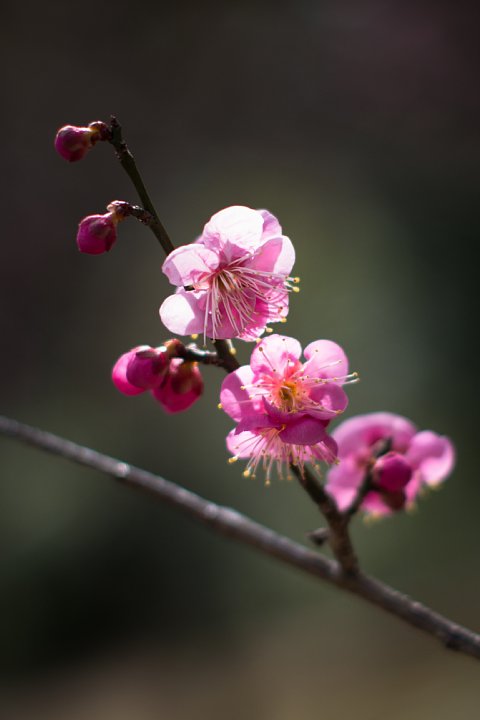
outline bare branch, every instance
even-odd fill
[[[0,433],[107,474],[125,484],[148,492],[161,501],[166,502],[220,534],[234,539],[299,570],[361,597],[367,601],[441,641],[446,647],[480,659],[480,636],[442,616],[425,606],[379,581],[360,572],[346,573],[338,563],[321,556],[261,525],[232,509],[220,506],[160,477],[52,434],[5,417],[0,416]]]
[[[110,132],[108,140],[115,150],[120,163],[130,178],[137,191],[142,203],[144,209],[150,213],[152,220],[148,225],[159,241],[162,247],[167,255],[174,250],[174,246],[166,230],[160,220],[137,167],[133,156],[123,138],[121,125],[116,118],[112,115]]]

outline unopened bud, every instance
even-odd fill
[[[112,380],[116,388],[125,395],[136,395],[144,392],[144,389],[134,385],[127,379],[127,369],[130,362],[137,352],[148,348],[148,346],[139,346],[123,354],[116,362],[112,370]]]
[[[181,394],[185,394],[191,391],[192,389],[201,387],[203,391],[203,380],[196,362],[183,362],[172,369],[171,374],[171,385],[174,392]]]
[[[77,235],[77,245],[80,252],[91,254],[100,254],[109,251],[116,241],[117,237],[116,227],[122,216],[113,211],[102,214],[97,214],[85,217],[80,223]]]
[[[396,452],[390,451],[378,458],[375,463],[373,470],[373,476],[375,484],[382,493],[396,495],[403,492],[404,489],[409,482],[412,476],[412,469],[410,464],[404,456]]]
[[[190,362],[185,362],[178,358],[173,358],[170,363],[169,371],[166,376],[164,382],[158,387],[152,390],[152,394],[161,404],[167,412],[173,413],[180,412],[187,409],[200,397],[203,392],[203,379],[196,363]]]
[[[88,151],[97,141],[107,139],[109,132],[107,125],[100,121],[92,122],[88,127],[80,127],[68,125],[63,127],[57,132],[54,143],[56,151],[65,159],[70,162],[74,162],[83,158]]]
[[[126,378],[129,383],[135,387],[147,390],[153,389],[159,385],[168,370],[169,362],[169,358],[165,348],[153,348],[145,346],[132,353],[126,369]]]

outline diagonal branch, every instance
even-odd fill
[[[215,504],[163,478],[55,435],[5,417],[0,416],[0,430],[2,434],[107,474],[125,484],[149,493],[159,500],[169,504],[219,533],[251,547],[286,564],[356,595],[441,641],[446,647],[480,659],[480,636],[442,616],[429,608],[381,582],[359,571],[353,574],[346,573],[338,563],[323,557],[299,544],[261,525],[232,509]]]

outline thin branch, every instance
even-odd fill
[[[115,149],[118,159],[134,185],[141,200],[144,209],[150,213],[153,219],[149,226],[159,241],[162,247],[167,255],[174,250],[174,246],[166,230],[161,222],[147,191],[141,176],[138,170],[133,156],[123,138],[121,126],[115,116],[111,116],[111,122],[110,135],[107,139]]]
[[[215,340],[213,343],[216,349],[218,357],[220,358],[222,367],[224,367],[227,373],[233,372],[239,368],[240,364],[236,358],[234,349],[231,341],[223,340]]]
[[[441,641],[446,646],[480,660],[480,636],[442,616],[425,606],[379,581],[360,572],[352,574],[345,573],[339,563],[325,558],[257,523],[234,510],[220,506],[160,477],[52,434],[5,417],[0,416],[0,430],[2,434],[107,474],[125,484],[149,493],[202,523],[218,533],[236,540],[301,571],[363,598],[367,601]]]

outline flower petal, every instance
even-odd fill
[[[455,453],[453,445],[447,437],[439,435],[431,431],[422,431],[415,435],[406,454],[406,457],[414,467],[420,471],[423,482],[431,486],[437,485],[441,482],[449,475],[453,468],[455,461]]]
[[[257,250],[251,259],[247,259],[244,263],[245,267],[264,272],[271,272],[285,277],[289,275],[293,267],[295,260],[295,251],[293,245],[288,237],[284,236],[269,239]]]
[[[353,417],[340,424],[332,433],[339,446],[339,457],[344,457],[352,453],[357,454],[369,448],[381,439],[392,438],[392,449],[403,453],[407,448],[416,431],[415,425],[404,417],[390,413],[378,412]]]
[[[166,298],[160,308],[160,318],[167,329],[174,333],[181,335],[186,335],[204,332],[204,323],[205,313],[203,309],[204,291],[187,291],[181,288],[176,293]]]
[[[269,237],[277,237],[282,235],[282,228],[277,218],[271,213],[265,209],[260,209],[256,211],[262,215],[263,221],[263,230],[262,237],[265,239]]]
[[[247,431],[236,434],[234,429],[227,435],[226,442],[228,450],[234,455],[240,458],[249,458],[259,450],[259,446],[265,443],[265,439],[261,436],[252,432]]]
[[[280,439],[284,442],[299,445],[314,445],[322,441],[325,437],[326,433],[324,423],[306,415],[297,417],[289,422],[286,426],[279,434]]]
[[[261,239],[264,220],[261,214],[257,211],[244,206],[231,206],[216,213],[205,226],[202,237],[205,247],[224,252],[228,260],[248,252],[254,252]]]
[[[238,421],[251,414],[258,412],[260,407],[260,399],[254,401],[249,398],[249,393],[245,386],[251,385],[253,378],[253,373],[249,365],[246,365],[227,375],[222,384],[220,395],[220,401],[223,409],[233,420]]]
[[[343,511],[351,505],[364,478],[364,470],[357,465],[358,464],[349,458],[345,458],[328,471],[327,482],[325,488],[328,493],[334,498],[339,510]]]
[[[335,416],[345,411],[348,405],[348,397],[341,387],[332,382],[320,384],[310,391],[310,398],[313,402],[318,403],[318,407],[305,407],[308,414],[317,418],[331,419]]]
[[[341,383],[348,373],[348,360],[345,353],[341,347],[333,341],[327,340],[318,340],[309,344],[304,351],[304,355],[308,361],[304,367],[304,374],[314,377],[319,377],[328,378],[332,380]]]
[[[200,281],[202,277],[212,272],[218,267],[219,259],[216,253],[200,244],[192,243],[176,249],[169,254],[163,264],[162,270],[172,284],[180,287],[194,285]]]
[[[299,359],[301,355],[301,346],[298,341],[290,337],[273,334],[263,339],[259,345],[253,350],[250,363],[252,369],[255,374],[262,373],[279,376],[283,374],[289,361],[295,361]]]
[[[235,435],[247,431],[252,431],[258,434],[258,432],[266,428],[274,428],[279,426],[275,419],[267,415],[262,415],[256,412],[255,414],[249,415],[240,420],[235,431]]]

